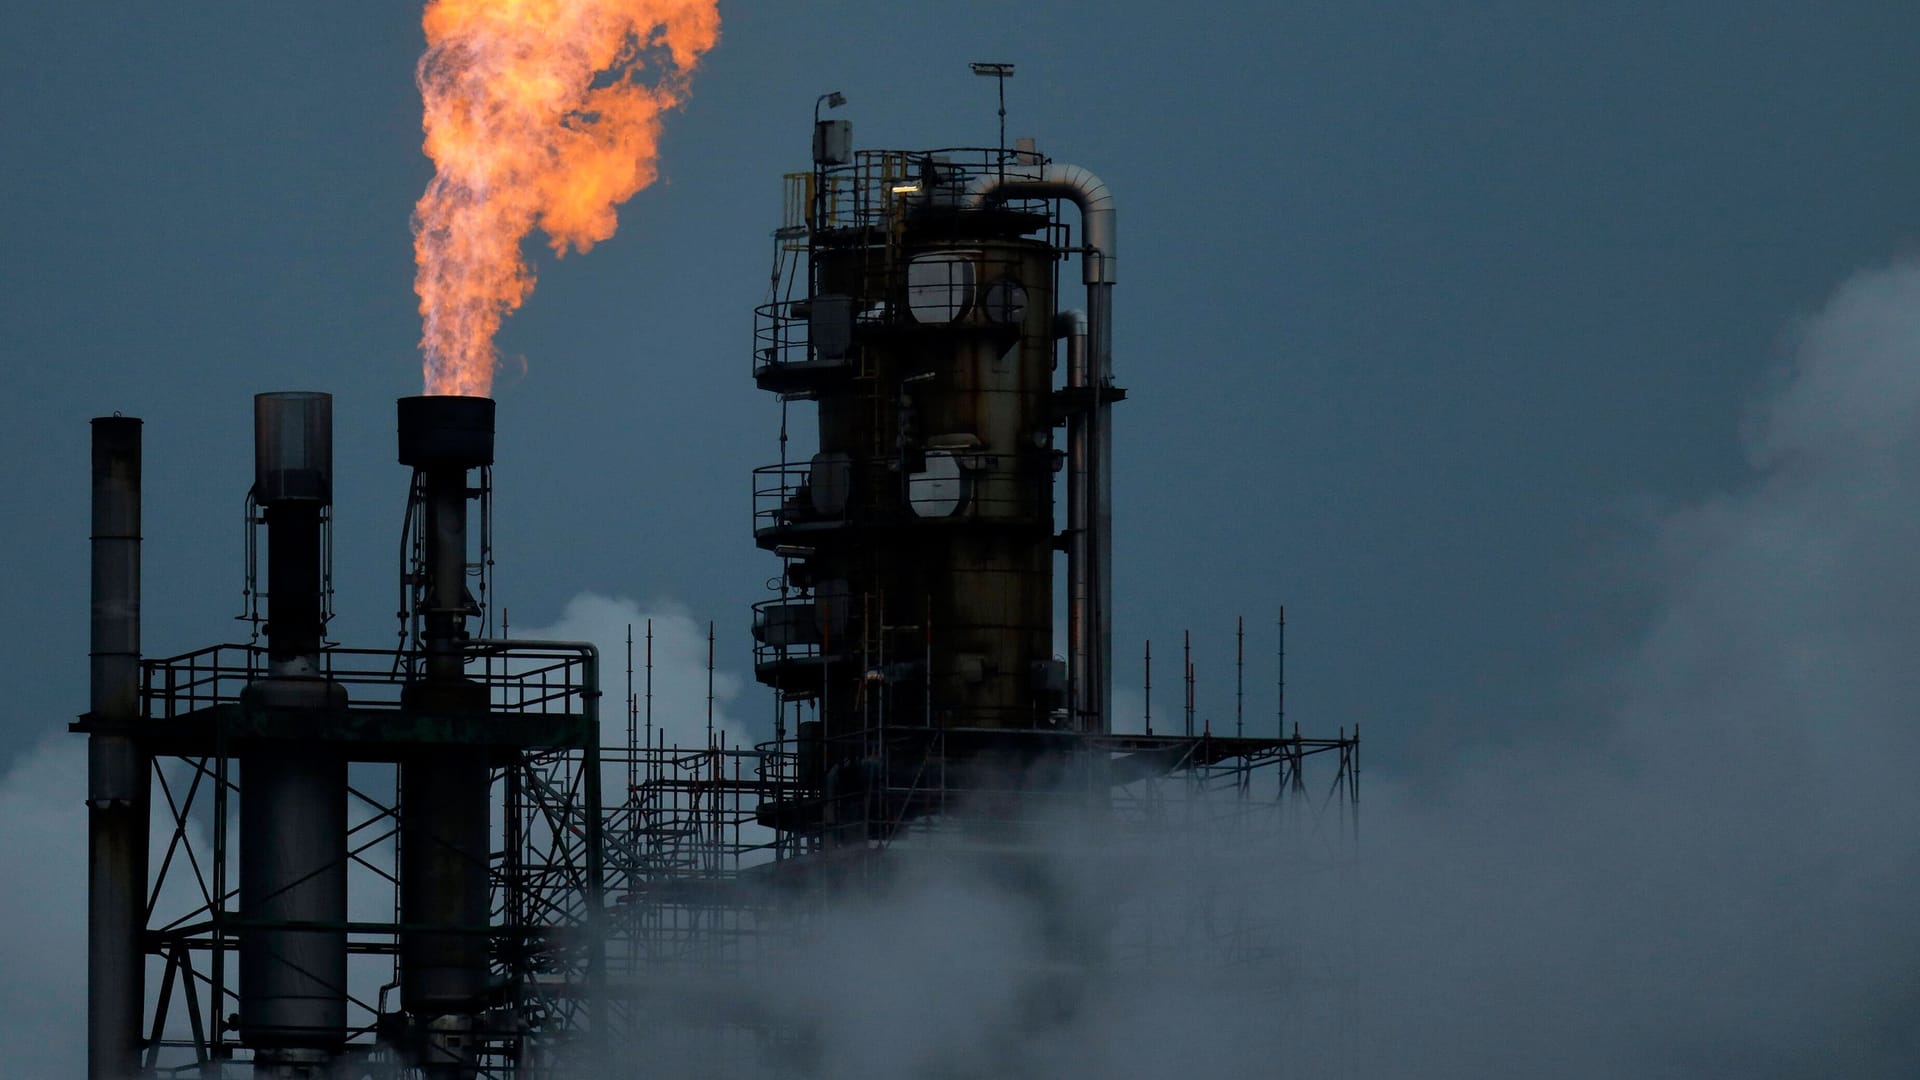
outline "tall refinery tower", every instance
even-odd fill
[[[1109,728],[1110,666],[1106,429],[1115,390],[1108,365],[1114,261],[1114,200],[1092,172],[1044,162],[1036,151],[853,152],[847,121],[826,120],[815,128],[816,170],[794,180],[789,204],[806,215],[780,231],[805,242],[804,296],[772,302],[758,310],[756,381],[786,404],[807,400],[817,407],[818,452],[756,472],[755,541],[783,559],[783,596],[759,605],[755,626],[763,649],[755,673],[788,699],[812,701],[816,719],[800,722],[802,767],[821,776],[819,812],[843,819],[841,794],[870,787],[888,728],[911,729],[922,742],[938,733],[942,763],[957,769],[1014,767],[1047,745]],[[1056,546],[1067,553],[1069,657],[1056,662],[1053,638]],[[1057,265],[1078,247],[1089,310],[1058,311]],[[1050,210],[1057,199],[1078,205],[1084,229],[1076,245]],[[1055,531],[1056,476],[1066,472],[1067,528]],[[1065,344],[1067,384],[1056,386],[1055,357]],[[1067,449],[1056,449],[1055,426],[1067,424]],[[813,809],[796,804],[798,827]]]
[[[774,740],[754,746],[668,747],[654,735],[650,694],[629,693],[628,798],[610,811],[610,989],[613,1024],[676,1076],[831,1076],[818,1012],[836,1000],[770,1000],[767,972],[803,969],[816,919],[851,899],[881,897],[900,866],[997,867],[1001,879],[1037,881],[1073,834],[1073,858],[1121,865],[1148,835],[1246,860],[1278,826],[1331,852],[1349,851],[1358,795],[1358,732],[1312,739],[1274,723],[1265,734],[1215,732],[1189,708],[1170,730],[1135,731],[1112,711],[1112,413],[1126,393],[1113,383],[1113,293],[1118,271],[1115,197],[1092,170],[1051,160],[1029,139],[990,148],[856,150],[848,121],[815,117],[812,169],[786,176],[772,297],[756,310],[751,375],[780,405],[780,460],[753,471],[753,537],[781,563],[770,597],[754,606],[755,676],[775,691]],[[1114,912],[1076,912],[1047,888],[1020,886],[1014,899],[1051,929],[1034,977],[1058,987],[1152,954],[1205,965],[1215,949],[1308,951],[1303,922],[1275,929],[1272,908],[1241,895],[1165,913],[1114,896]],[[1049,994],[1065,1023],[1074,993]],[[1150,982],[1151,963],[1128,968]]]

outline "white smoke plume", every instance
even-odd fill
[[[86,1073],[87,959],[87,748],[84,738],[63,731],[48,734],[0,780],[0,865],[9,871],[9,884],[0,890],[0,973],[0,1076],[30,1080],[62,1080]],[[201,906],[203,894],[185,855],[177,853],[153,906],[162,922]],[[149,870],[158,874],[173,843],[172,824],[160,785],[154,784]],[[211,849],[205,826],[210,799],[202,797],[182,839],[205,858]],[[157,995],[161,964],[149,959],[146,984],[149,1012]],[[188,782],[185,768],[168,769],[177,796],[183,796]]]
[[[664,730],[667,746],[705,747],[708,710],[708,623],[694,618],[684,606],[672,601],[659,601],[644,607],[630,599],[582,591],[568,601],[559,617],[550,625],[528,628],[515,624],[511,630],[516,639],[585,641],[599,648],[602,699],[601,720],[603,746],[623,746],[626,738],[625,695],[628,629],[633,633],[634,694],[643,693],[645,636],[650,619],[653,633],[653,719],[656,730]],[[729,746],[752,746],[748,725],[728,712],[741,693],[743,678],[732,670],[716,669],[713,678],[713,725],[717,736],[724,735]],[[715,628],[717,655],[730,655],[737,644],[738,632],[729,626]]]
[[[877,892],[870,882],[824,911],[799,953],[764,964],[744,983],[715,982],[659,1017],[668,1026],[733,1012],[805,1034],[713,1074],[845,1077],[1173,1077],[1203,1074],[1515,1077],[1913,1075],[1920,1072],[1914,897],[1920,886],[1920,794],[1908,775],[1920,758],[1920,574],[1913,569],[1920,507],[1920,266],[1902,265],[1856,276],[1796,331],[1791,362],[1751,414],[1749,483],[1655,520],[1646,561],[1660,600],[1638,644],[1618,662],[1604,699],[1503,746],[1470,745],[1364,784],[1365,831],[1355,877],[1306,874],[1273,832],[1249,831],[1236,858],[1200,857],[1202,835],[1177,824],[1100,860],[1070,826],[1010,876],[956,860],[915,863]],[[1063,920],[1101,920],[1122,907],[1165,912],[1168,926],[1223,926],[1222,906],[1262,906],[1284,932],[1236,966],[1189,938],[1133,979],[1114,966],[1059,964]]]
[[[1752,417],[1747,440],[1754,477],[1746,487],[1670,514],[1658,526],[1652,571],[1663,601],[1639,645],[1617,668],[1617,698],[1593,732],[1540,740],[1460,769],[1420,799],[1371,786],[1363,916],[1365,1071],[1403,1074],[1422,1061],[1484,1076],[1914,1075],[1920,1054],[1911,1020],[1920,992],[1907,960],[1920,940],[1911,897],[1920,882],[1920,796],[1906,773],[1920,757],[1920,679],[1911,658],[1920,647],[1920,575],[1914,563],[1920,485],[1920,267],[1908,263],[1855,277],[1797,331],[1791,364]]]
[[[0,891],[0,915],[6,926],[0,933],[0,1033],[0,1058],[8,1075],[34,1080],[50,1080],[85,1075],[86,957],[86,751],[82,738],[62,732],[47,735],[0,780],[0,866],[7,869],[8,882]]]
[[[1920,794],[1909,774],[1920,757],[1920,572],[1920,266],[1901,264],[1856,276],[1796,330],[1791,360],[1750,415],[1748,482],[1656,520],[1645,565],[1660,599],[1639,643],[1620,660],[1604,697],[1579,716],[1543,718],[1534,737],[1501,747],[1466,746],[1398,781],[1375,770],[1364,782],[1365,827],[1356,880],[1333,894],[1277,859],[1197,859],[1173,832],[1122,865],[1077,857],[1073,832],[1019,884],[978,868],[907,870],[884,894],[829,910],[805,951],[711,1004],[688,982],[682,1006],[767,1014],[814,1033],[803,1045],[762,1046],[740,1071],[712,1061],[705,1073],[728,1076],[803,1059],[833,1077],[1301,1075],[1529,1077],[1919,1075],[1920,947]],[[8,974],[0,1047],[10,1075],[73,1075],[84,1013],[82,757],[55,738],[0,780],[0,858],[16,870],[0,959]],[[1141,979],[1047,977],[1062,912],[1100,914],[1120,897],[1180,912],[1223,892],[1269,900],[1283,923],[1348,929],[1342,952],[1309,966],[1298,951],[1254,949],[1252,966],[1221,967],[1201,948]],[[671,610],[656,614],[656,713],[680,744],[705,741],[705,626]],[[625,623],[646,618],[631,602],[580,596],[555,625],[520,634],[598,640],[608,660],[624,656]],[[716,698],[731,706],[741,683],[717,679]]]

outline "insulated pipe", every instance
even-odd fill
[[[1116,279],[1117,244],[1116,213],[1112,192],[1095,174],[1078,166],[1050,163],[1036,169],[978,175],[971,180],[964,204],[972,210],[1014,199],[1064,199],[1074,202],[1082,214],[1082,265],[1087,297],[1087,354],[1093,396],[1088,431],[1087,478],[1091,532],[1084,562],[1093,597],[1087,616],[1087,637],[1092,647],[1088,655],[1084,697],[1086,710],[1097,719],[1098,731],[1110,731],[1111,659],[1111,479],[1110,402],[1105,391],[1112,385],[1111,340],[1111,291]]]
[[[150,778],[147,757],[133,733],[138,714],[140,641],[141,419],[115,416],[92,419],[92,481],[90,673],[88,768],[89,885],[88,900],[88,1076],[94,1080],[125,1080],[138,1072],[144,999],[143,937],[147,880]]]
[[[1089,285],[1112,285],[1116,280],[1117,239],[1115,202],[1108,186],[1089,170],[1075,165],[1048,163],[1036,168],[1021,168],[1018,172],[988,173],[972,178],[964,202],[969,209],[978,209],[992,203],[1026,199],[1064,199],[1074,202],[1082,213],[1083,282]]]
[[[261,1064],[312,1066],[340,1048],[346,1035],[347,919],[347,763],[321,743],[274,740],[243,747],[240,753],[240,1035]],[[268,532],[268,675],[248,687],[243,703],[252,712],[283,717],[301,727],[317,727],[346,704],[345,689],[323,677],[320,652],[324,632],[323,515],[331,500],[331,395],[295,392],[255,396],[256,473],[252,496],[263,512]]]
[[[1112,504],[1111,481],[1112,471],[1111,402],[1106,393],[1113,386],[1111,352],[1111,283],[1097,283],[1086,286],[1090,327],[1088,349],[1094,401],[1091,410],[1087,497],[1092,534],[1087,549],[1088,576],[1092,582],[1093,600],[1088,622],[1093,649],[1089,663],[1089,710],[1096,719],[1098,733],[1111,733],[1111,723]]]
[[[1069,716],[1077,731],[1087,723],[1086,690],[1088,683],[1088,621],[1092,590],[1088,574],[1088,426],[1084,413],[1075,409],[1067,418],[1067,512]],[[1067,389],[1082,390],[1089,385],[1086,350],[1087,320],[1083,310],[1067,310],[1055,314],[1053,336],[1065,339],[1067,346]]]
[[[451,742],[408,757],[401,764],[401,918],[408,928],[401,940],[402,1006],[434,1031],[429,1059],[444,1065],[463,1061],[458,1033],[486,990],[488,974],[489,767],[480,749]],[[423,396],[399,400],[399,461],[416,469],[422,498],[425,584],[422,642],[426,662],[423,680],[407,688],[404,703],[416,713],[444,718],[483,715],[489,703],[485,686],[466,680],[468,472],[492,463],[494,402],[483,397]]]

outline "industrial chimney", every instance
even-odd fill
[[[145,921],[150,795],[149,760],[134,731],[139,714],[140,646],[141,419],[115,415],[92,420],[92,482],[90,704],[80,728],[88,734],[89,920],[87,1041],[91,1080],[120,1080],[137,1069],[144,989],[141,935]]]
[[[489,767],[484,747],[450,741],[413,751],[401,761],[401,911],[406,931],[401,940],[400,972],[402,1007],[433,1034],[427,1062],[455,1066],[464,1059],[463,1036],[487,991],[488,974]],[[469,485],[469,474],[492,464],[495,404],[491,398],[417,395],[398,401],[399,462],[414,469],[413,493],[420,530],[421,560],[413,583],[422,662],[402,697],[407,710],[423,718],[482,719],[490,706],[486,687],[465,677],[468,619],[480,612],[468,589],[468,501],[485,491]]]
[[[324,741],[266,741],[240,749],[240,1037],[256,1051],[256,1062],[290,1076],[309,1075],[339,1049],[346,1035],[347,762],[343,755]],[[317,732],[347,707],[346,690],[326,676],[320,659],[326,610],[324,553],[332,497],[331,396],[320,392],[261,393],[255,397],[255,477],[249,500],[267,527],[267,671],[242,694],[242,709],[256,715],[275,715]]]

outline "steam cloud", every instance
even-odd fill
[[[86,753],[82,740],[63,731],[47,735],[0,780],[0,866],[7,869],[9,882],[0,893],[0,914],[7,928],[0,936],[0,990],[0,1056],[9,1074],[32,1080],[50,1080],[85,1075],[86,959]]]
[[[601,721],[603,746],[623,746],[627,735],[624,696],[627,633],[630,627],[633,635],[634,693],[643,693],[645,636],[649,620],[654,633],[654,728],[665,731],[667,746],[699,747],[706,745],[708,624],[694,619],[684,605],[662,600],[644,608],[631,599],[584,592],[571,598],[554,624],[533,628],[513,627],[516,639],[587,641],[599,648],[603,703]],[[743,686],[741,675],[721,668],[715,672],[713,718],[717,738],[723,735],[729,747],[751,747],[753,740],[746,725],[728,712]],[[720,650],[727,650],[728,629],[717,629]]]
[[[835,1077],[1172,1077],[1192,1074],[1528,1077],[1913,1075],[1920,1067],[1916,1029],[1920,799],[1909,774],[1919,756],[1920,577],[1912,567],[1920,517],[1920,266],[1905,264],[1855,277],[1797,331],[1793,362],[1750,418],[1751,483],[1658,520],[1649,568],[1662,602],[1590,715],[1544,719],[1533,736],[1509,747],[1462,746],[1456,760],[1426,760],[1404,778],[1369,774],[1357,881],[1303,874],[1280,836],[1244,836],[1237,858],[1201,857],[1205,836],[1178,825],[1097,860],[1067,824],[1014,883],[961,861],[914,864],[882,894],[843,897],[804,946],[741,984],[681,979],[688,996],[814,1034],[719,1075],[779,1074],[797,1056]],[[1105,918],[1118,904],[1210,924],[1221,901],[1263,906],[1282,937],[1235,967],[1202,939],[1173,947],[1141,978],[1106,967],[1057,979],[1062,917]],[[719,1009],[699,1004],[660,1027]]]
[[[1912,561],[1920,525],[1920,267],[1910,263],[1855,277],[1798,331],[1792,364],[1747,430],[1752,484],[1668,516],[1658,527],[1653,573],[1664,600],[1638,648],[1618,666],[1615,717],[1584,736],[1558,723],[1533,744],[1456,771],[1427,799],[1370,785],[1362,961],[1369,1073],[1406,1072],[1432,1061],[1482,1075],[1913,1075],[1920,1055],[1912,1019],[1920,994],[1909,960],[1920,937],[1911,899],[1920,880],[1920,797],[1907,773],[1920,757],[1920,678],[1911,659],[1920,640],[1920,577]]]
[[[1355,889],[1330,895],[1271,859],[1190,859],[1177,832],[1147,846],[1120,879],[1104,864],[1075,857],[1073,834],[1018,887],[976,869],[907,870],[884,897],[831,910],[801,955],[774,967],[729,1008],[763,1008],[816,1028],[812,1058],[842,1077],[1163,1077],[1205,1073],[1330,1075],[1342,1061],[1359,1076],[1912,1076],[1920,1069],[1917,978],[1920,797],[1909,774],[1920,757],[1920,573],[1920,362],[1920,265],[1902,264],[1854,277],[1797,330],[1793,361],[1750,417],[1750,483],[1659,519],[1648,567],[1662,602],[1584,729],[1546,718],[1531,741],[1436,762],[1399,781],[1372,770],[1363,793],[1367,826]],[[8,890],[0,962],[8,973],[0,1052],[12,1075],[73,1076],[85,1024],[80,740],[54,736],[0,782],[0,861],[41,874],[47,895]],[[1061,983],[1033,974],[1059,940],[1059,910],[1100,911],[1115,894],[1175,910],[1219,889],[1259,899],[1285,918],[1352,927],[1347,950],[1309,971],[1285,948],[1238,969],[1206,960],[1161,965],[1152,979]],[[634,605],[586,596],[548,634],[622,642]]]

